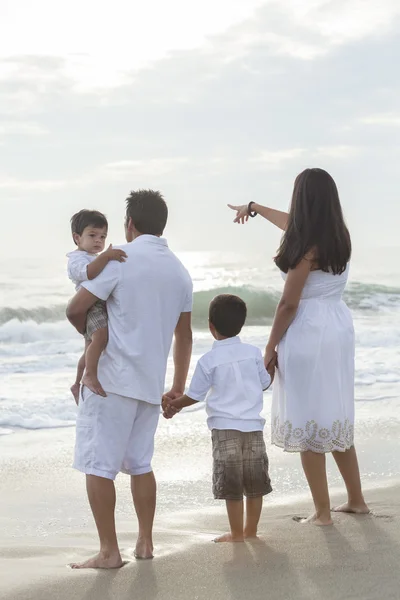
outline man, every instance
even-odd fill
[[[136,558],[153,558],[152,531],[156,500],[156,484],[151,464],[154,447],[154,437],[160,413],[160,402],[163,395],[168,354],[175,333],[174,356],[175,371],[172,388],[166,395],[172,399],[183,395],[190,361],[192,345],[191,317],[192,305],[192,284],[189,274],[177,258],[168,248],[166,240],[162,238],[168,215],[167,206],[161,194],[150,189],[131,193],[127,200],[125,228],[127,244],[121,247],[127,255],[126,262],[110,262],[94,280],[84,282],[68,306],[67,317],[80,333],[84,332],[87,311],[98,300],[107,301],[109,336],[107,347],[99,362],[99,380],[106,396],[98,395],[84,385],[81,391],[76,431],[76,443],[74,467],[86,474],[87,492],[100,540],[100,553],[82,564],[73,564],[72,568],[117,568],[123,565],[117,540],[114,517],[116,500],[114,482],[117,473],[121,471],[130,475],[133,500],[139,524],[139,530],[135,553]]]

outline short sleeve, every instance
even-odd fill
[[[99,275],[92,280],[85,281],[82,286],[99,299],[106,301],[114,290],[119,281],[121,265],[118,261],[110,261]]]
[[[190,399],[201,402],[205,400],[208,393],[211,387],[211,377],[210,373],[206,371],[200,359],[197,364],[195,370],[187,395]]]
[[[261,352],[259,352],[259,354],[256,358],[256,359],[260,381],[260,382],[264,391],[271,385],[271,378],[265,367],[264,361]]]
[[[191,279],[189,275],[188,276],[188,280],[185,299],[184,306],[181,312],[192,312],[193,304],[193,284]]]
[[[73,252],[69,255],[68,268],[68,276],[77,286],[83,282],[88,280],[87,271],[87,266],[90,264],[91,260],[87,254],[80,252]]]

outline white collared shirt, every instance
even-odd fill
[[[207,420],[209,429],[231,429],[245,432],[263,430],[265,421],[260,415],[263,408],[263,391],[269,387],[271,380],[269,375],[265,368],[263,359],[260,349],[249,344],[242,343],[238,336],[214,342],[212,350],[207,353],[198,361],[187,395],[191,399],[198,401],[206,401]]]
[[[187,271],[179,260],[168,247],[166,239],[150,235],[141,235],[132,242],[118,247],[125,251],[127,255],[126,262],[111,261],[95,279],[83,282],[82,286],[98,298],[107,302],[109,337],[107,346],[99,361],[98,376],[105,391],[159,405],[164,391],[167,360],[175,329],[181,313],[192,311],[192,281]]]
[[[88,280],[87,269],[88,265],[97,258],[97,254],[91,254],[85,251],[81,250],[75,250],[67,254],[68,262],[67,270],[68,276],[75,285],[77,291],[83,282]]]

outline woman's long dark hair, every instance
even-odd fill
[[[296,267],[306,254],[312,251],[315,257],[315,264],[323,271],[338,274],[344,272],[351,255],[351,241],[349,232],[345,224],[337,188],[333,179],[325,170],[314,168],[307,169],[298,175],[295,181],[287,228],[283,236],[275,261],[276,265],[285,273]]]

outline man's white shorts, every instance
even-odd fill
[[[80,396],[76,430],[76,438],[74,468],[88,475],[94,475],[114,480],[117,474],[121,471],[130,475],[141,475],[152,471],[151,465],[154,449],[154,438],[158,423],[160,412],[160,406],[110,393],[105,397],[98,396],[84,387]]]

